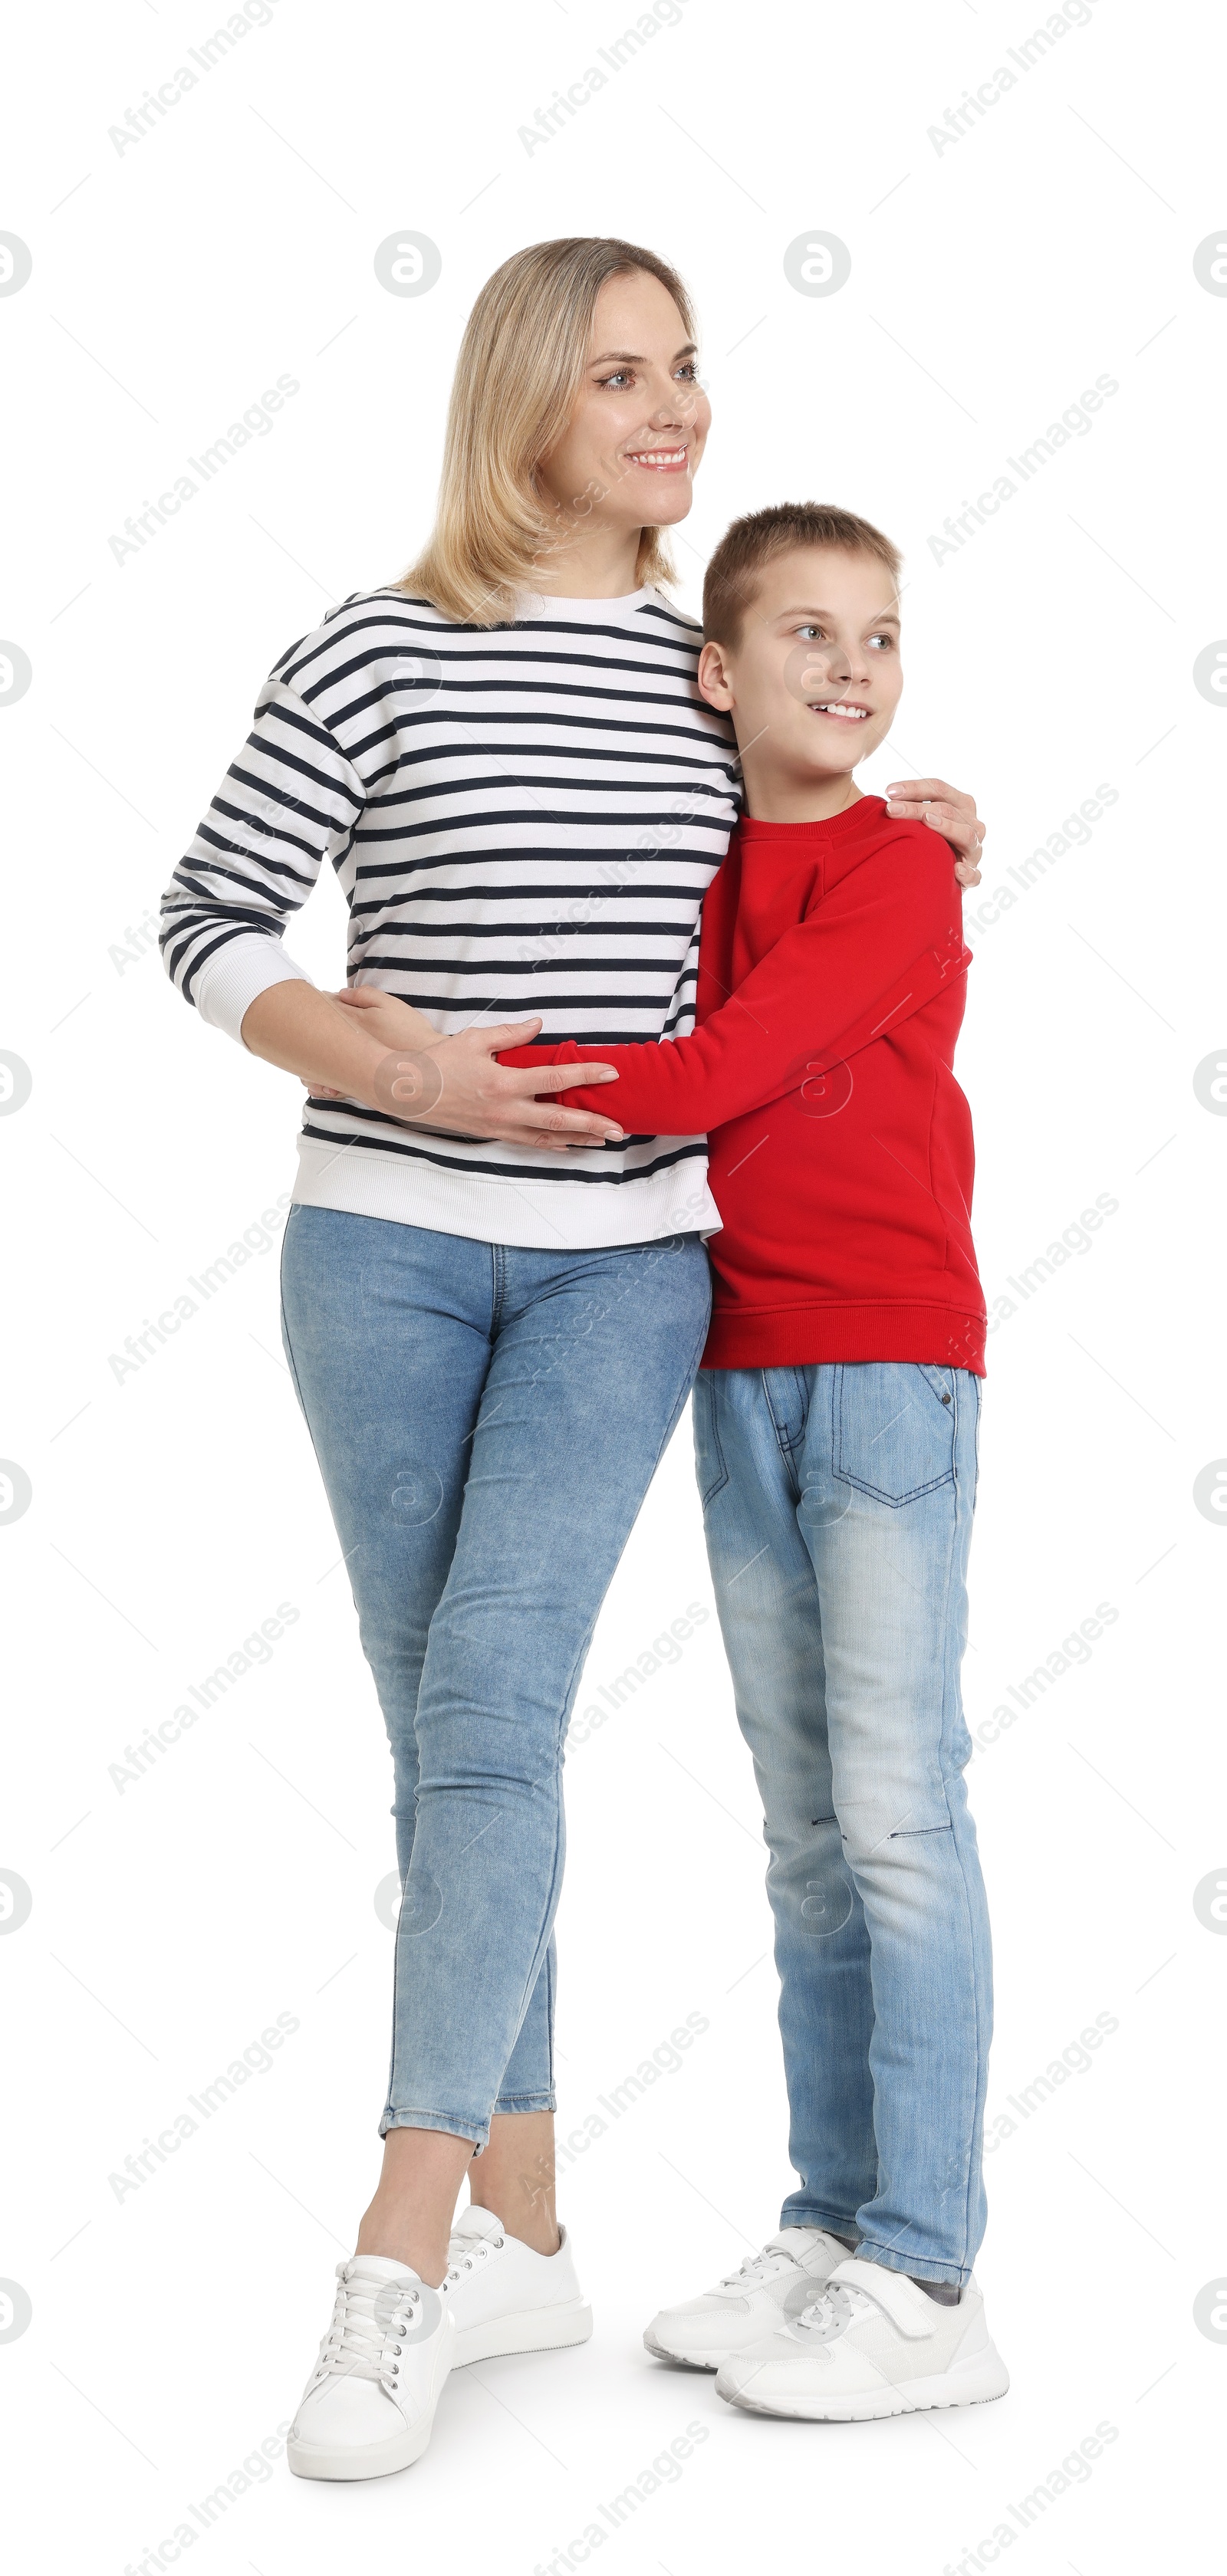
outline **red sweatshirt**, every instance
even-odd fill
[[[971,955],[962,938],[960,895],[948,846],[927,825],[887,820],[882,799],[866,796],[831,821],[789,825],[743,820],[704,902],[694,1035],[657,1044],[540,1046],[503,1053],[502,1063],[602,1061],[617,1067],[619,1083],[567,1092],[566,1105],[603,1111],[634,1135],[711,1133],[711,1184],[723,1225],[710,1241],[715,1303],[704,1368],[892,1360],[949,1364],[984,1374],[985,1307],[969,1228],[974,1151],[968,1105],[951,1071]]]

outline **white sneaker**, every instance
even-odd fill
[[[659,2358],[682,2362],[697,2368],[717,2370],[726,2358],[757,2342],[814,2301],[835,2267],[845,2261],[848,2248],[838,2239],[815,2227],[786,2228],[770,2238],[760,2254],[746,2258],[738,2269],[696,2300],[659,2312],[643,2334],[646,2349]]]
[[[337,2265],[338,2287],[333,2317],[286,2443],[288,2465],[295,2475],[331,2479],[356,2479],[386,2475],[416,2462],[428,2444],[438,2399],[453,2358],[456,2328],[444,2299],[406,2266],[393,2260],[362,2255]]]
[[[964,2287],[957,2306],[937,2303],[903,2274],[854,2258],[841,2261],[816,2302],[751,2348],[730,2356],[717,2374],[716,2394],[749,2411],[814,2420],[857,2421],[980,2402],[1001,2396],[1009,2387],[1008,2373],[989,2336],[982,2297],[973,2277]]]
[[[449,2266],[442,2288],[456,2325],[453,2368],[503,2355],[551,2350],[588,2341],[593,2331],[592,2311],[583,2298],[566,2229],[560,2229],[561,2247],[546,2257],[508,2233],[492,2213],[473,2203],[454,2222],[449,2247]]]

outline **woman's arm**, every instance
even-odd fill
[[[407,1124],[428,1122],[436,1130],[564,1150],[621,1136],[617,1122],[592,1113],[541,1106],[536,1092],[563,1092],[593,1078],[570,1067],[536,1079],[496,1064],[496,1048],[525,1040],[540,1028],[539,1018],[440,1040],[427,1021],[398,1004],[402,1024],[391,1036],[381,1023],[377,993],[367,1005],[365,987],[348,997],[351,1008],[317,989],[282,946],[285,922],[306,900],[324,863],[343,858],[366,802],[361,773],[303,697],[276,673],[261,691],[253,726],[164,895],[161,946],[167,973],[201,1016],[327,1096],[353,1100]]]
[[[250,1004],[280,982],[310,989],[310,979],[283,947],[285,924],[307,899],[326,860],[335,863],[348,846],[365,801],[363,780],[334,737],[294,688],[274,673],[261,691],[251,728],[163,895],[160,945],[167,974],[204,1019],[237,1039]]]

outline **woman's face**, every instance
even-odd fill
[[[564,520],[568,537],[600,524],[612,533],[673,524],[686,517],[693,499],[693,480],[710,424],[710,405],[697,380],[697,352],[671,294],[652,274],[637,271],[607,281],[598,295],[585,374],[564,436],[537,469],[537,487]]]

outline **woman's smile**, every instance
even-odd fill
[[[668,447],[642,447],[623,451],[624,462],[658,473],[673,473],[687,470],[689,459],[688,445],[683,443]]]

